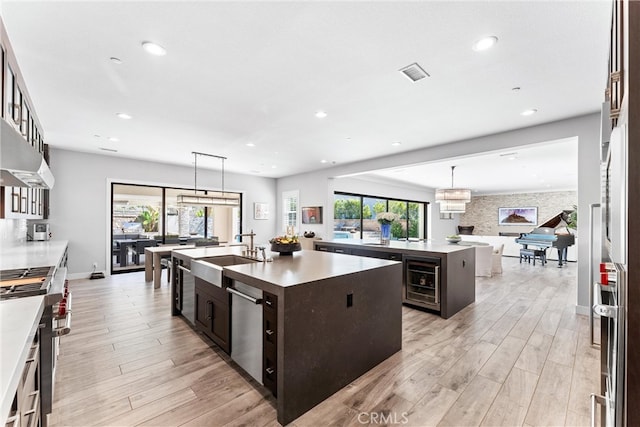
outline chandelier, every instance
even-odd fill
[[[224,161],[226,157],[197,152],[192,152],[194,155],[194,194],[179,194],[177,197],[177,202],[178,206],[239,206],[240,201],[238,194],[227,194],[224,190]],[[221,173],[221,192],[208,192],[208,194],[197,194],[197,156],[200,155],[217,158],[221,159],[222,164]]]
[[[465,211],[466,203],[471,202],[471,190],[462,188],[454,188],[454,172],[455,166],[451,166],[451,179],[452,181],[451,188],[441,189],[437,189],[435,193],[435,199],[440,205],[440,213],[464,213]]]

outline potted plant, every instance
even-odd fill
[[[573,211],[571,211],[568,215],[566,222],[567,222],[567,227],[572,234],[576,234],[577,230],[577,205],[573,205]]]

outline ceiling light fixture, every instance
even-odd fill
[[[488,36],[480,39],[475,42],[472,47],[474,51],[483,51],[488,49],[492,47],[498,42],[498,38],[495,36]]]
[[[327,163],[327,160],[323,159],[319,162],[322,163],[324,163],[322,164]]]
[[[149,53],[156,56],[163,56],[167,53],[165,48],[155,43],[148,41],[146,41],[142,43],[142,45],[143,49]]]
[[[192,152],[194,155],[194,194],[181,194],[177,195],[177,206],[239,206],[239,195],[235,194],[227,194],[224,190],[224,161],[226,157],[197,152]],[[208,194],[197,194],[197,156],[201,155],[221,159],[222,164],[221,175],[221,192],[215,192]]]
[[[253,143],[247,143],[246,146],[251,147],[255,147],[255,144]]]
[[[324,111],[317,111],[315,114],[316,117],[319,118],[323,118],[327,117],[327,113]]]
[[[132,116],[126,113],[120,112],[121,113],[116,113],[116,116],[120,118],[121,119],[127,120],[132,119]]]
[[[520,114],[523,116],[529,116],[534,114],[537,113],[538,110],[536,109],[529,109],[524,111]]]
[[[402,143],[398,141],[394,142],[390,145],[395,146],[400,146]]]
[[[437,189],[435,195],[435,199],[440,205],[440,213],[465,213],[466,203],[471,202],[471,190],[462,188],[454,188],[454,170],[456,166],[451,166],[451,177],[452,183],[451,188],[443,189]]]

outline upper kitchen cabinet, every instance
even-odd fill
[[[3,142],[0,146],[0,218],[42,219],[47,217],[48,190],[54,185],[54,179],[47,163],[47,147],[44,143],[42,129],[10,45],[4,24],[0,18],[0,99],[1,103],[0,138]]]

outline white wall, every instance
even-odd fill
[[[109,272],[111,246],[109,241],[110,225],[110,182],[131,183],[193,188],[193,168],[109,156],[75,152],[53,148],[50,153],[50,166],[57,182],[51,192],[51,208],[49,221],[54,239],[65,239],[69,241],[69,272],[72,277],[86,277],[92,269],[92,263],[97,262],[99,271]],[[235,174],[225,172],[225,190],[243,193],[243,233],[253,229],[256,234],[256,242],[266,242],[275,232],[275,218],[257,221],[253,219],[253,202],[265,202],[275,206],[275,192],[276,184],[275,179]],[[198,169],[198,189],[219,190],[220,171]]]

